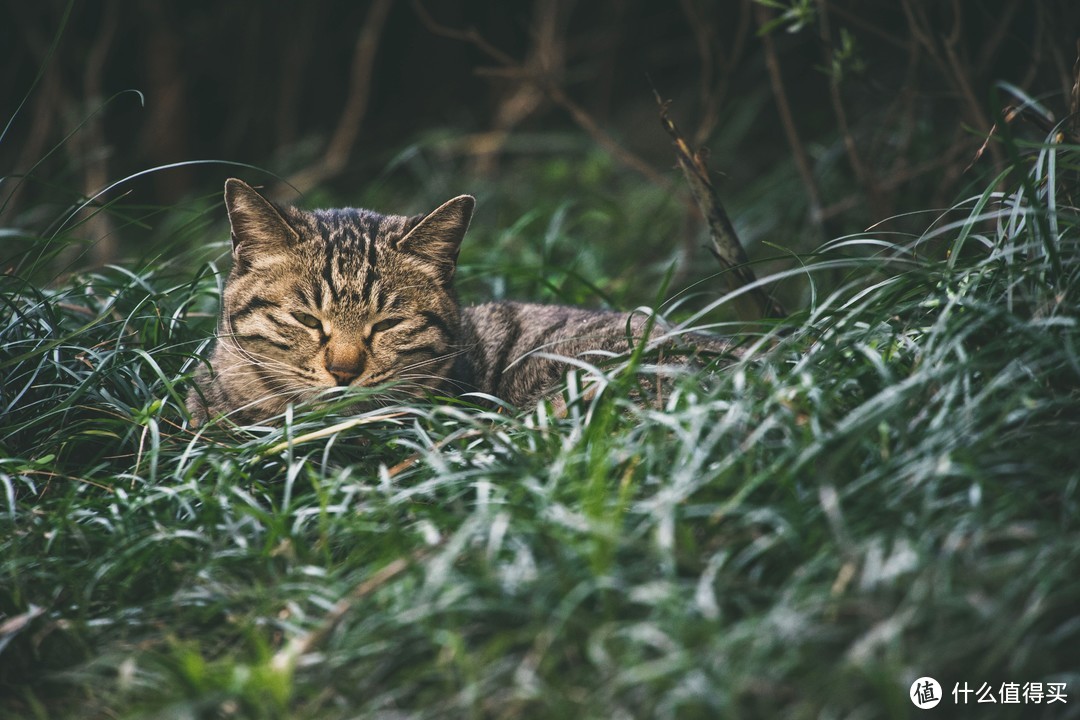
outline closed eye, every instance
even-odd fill
[[[321,320],[310,314],[301,312],[295,312],[291,315],[297,322],[309,328],[316,329],[320,329],[322,326]]]
[[[404,318],[388,318],[375,323],[372,327],[372,333],[378,333],[386,331],[394,327],[403,322]]]

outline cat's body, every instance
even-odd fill
[[[528,406],[553,390],[568,367],[551,355],[597,362],[602,354],[625,353],[642,337],[647,317],[569,307],[508,302],[460,308],[452,284],[458,249],[470,221],[475,200],[467,195],[453,199],[426,216],[387,216],[360,209],[305,211],[273,205],[240,180],[226,182],[226,203],[232,228],[234,265],[225,286],[217,341],[208,367],[199,369],[187,403],[195,424],[224,413],[237,423],[265,420],[283,411],[289,403],[309,399],[336,386],[374,386],[392,382],[395,392],[416,395],[433,392],[454,395],[478,391],[520,407]],[[695,334],[689,342],[710,353],[725,351],[723,339]]]

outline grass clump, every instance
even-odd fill
[[[811,291],[805,309],[745,340],[749,352],[733,366],[677,379],[656,406],[634,402],[638,366],[606,370],[598,394],[581,393],[585,370],[569,378],[565,418],[543,406],[521,413],[491,412],[463,403],[420,403],[348,417],[329,407],[293,411],[272,427],[189,429],[181,401],[197,350],[211,331],[217,283],[212,265],[193,275],[161,262],[36,284],[42,268],[29,260],[0,277],[0,490],[0,715],[7,717],[299,718],[406,717],[906,717],[910,682],[925,674],[940,680],[949,706],[953,684],[1055,682],[1079,689],[1080,519],[1078,512],[1080,226],[1066,175],[1077,171],[1078,148],[1050,144],[1031,149],[995,190],[952,208],[922,236],[901,242],[871,234],[837,240],[803,262]],[[1032,705],[996,705],[996,717],[1029,717]],[[684,321],[704,326],[708,308]],[[952,714],[985,712],[973,703]]]

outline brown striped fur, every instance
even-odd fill
[[[195,424],[224,413],[237,422],[260,421],[282,412],[289,403],[307,400],[338,386],[375,386],[392,381],[394,392],[410,394],[483,392],[520,407],[532,404],[556,387],[567,365],[541,353],[575,358],[592,352],[625,353],[642,334],[645,316],[558,306],[505,302],[460,308],[452,284],[459,246],[470,223],[475,199],[462,194],[424,216],[404,217],[351,208],[309,211],[275,205],[240,180],[226,181],[225,198],[232,231],[233,267],[225,285],[218,335],[208,366],[199,370],[187,403]],[[690,341],[715,353],[727,348],[722,339],[696,335]]]

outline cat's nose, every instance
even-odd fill
[[[325,362],[326,369],[335,379],[338,386],[347,386],[357,379],[363,371],[364,365],[364,358],[359,348],[347,345],[338,345],[333,343],[327,346]]]
[[[342,387],[350,385],[359,375],[359,373],[348,371],[342,371],[338,369],[334,369],[328,368],[328,370],[337,382],[337,385]]]

